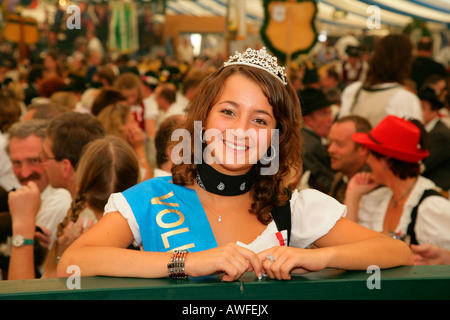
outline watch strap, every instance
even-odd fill
[[[18,247],[26,245],[34,245],[34,239],[28,239],[23,237],[23,236],[19,234],[12,237],[12,245]]]
[[[24,237],[23,241],[24,239],[23,245],[34,245],[34,240],[32,239],[25,239]]]

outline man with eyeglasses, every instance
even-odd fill
[[[23,272],[23,270],[33,271],[34,268],[24,268],[30,265],[39,266],[43,259],[44,255],[40,248],[50,246],[54,239],[58,225],[65,217],[72,201],[71,193],[62,188],[55,188],[50,185],[48,176],[40,156],[48,122],[44,120],[30,120],[15,123],[9,130],[9,143],[6,149],[11,160],[13,172],[21,184],[21,188],[9,193],[8,200],[12,223],[12,238],[11,257],[20,257],[20,264],[15,263],[8,269],[8,279],[14,279],[33,278],[40,275],[39,267],[35,269],[35,274]],[[32,252],[34,249],[34,254],[20,254],[23,250]],[[39,239],[39,245],[35,241]]]
[[[54,236],[58,224],[65,216],[72,200],[70,193],[66,190],[61,188],[54,188],[50,185],[48,176],[44,166],[41,160],[42,146],[48,121],[42,120],[31,120],[16,123],[9,129],[9,143],[7,148],[12,164],[13,171],[22,186],[27,186],[30,182],[34,183],[39,191],[41,203],[36,216],[36,225],[49,230]]]
[[[74,198],[76,191],[76,179],[75,170],[84,148],[88,143],[98,138],[104,137],[106,133],[100,121],[91,114],[70,111],[58,116],[52,119],[47,128],[45,138],[42,147],[41,160],[45,167],[51,185],[56,188],[63,188],[69,191]]]
[[[31,168],[34,163],[39,164],[42,175],[46,174],[48,186],[58,190],[63,190],[69,194],[69,203],[58,223],[66,217],[67,211],[76,192],[76,177],[75,170],[84,148],[89,142],[105,135],[105,131],[102,125],[93,115],[75,112],[66,112],[52,119],[45,128],[43,133],[40,133],[40,143],[39,151],[30,156],[26,164]],[[23,180],[26,185],[16,192],[10,195],[10,211],[14,211],[30,217],[32,208],[39,207],[35,197],[38,192],[38,184],[32,181],[28,181],[23,173]],[[33,255],[30,246],[24,245],[22,240],[22,248],[14,248],[15,252],[11,252],[11,258],[8,279],[15,279],[34,278],[32,273]],[[11,198],[14,198],[15,207],[11,208]],[[76,232],[75,225],[69,232]],[[13,233],[16,231],[13,217]],[[32,180],[32,176],[28,174],[28,179]],[[30,234],[29,222],[27,229]],[[24,251],[18,253],[20,249]],[[11,277],[11,272],[15,273]]]

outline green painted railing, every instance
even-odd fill
[[[221,281],[220,276],[203,277],[184,280],[124,278],[102,277],[80,277],[77,282],[70,278],[22,280],[6,280],[0,281],[0,300],[18,300],[22,299],[33,300],[74,300],[136,299],[159,300],[243,300],[295,300],[338,299],[342,300],[369,299],[399,299],[403,300],[428,299],[450,300],[450,265],[448,266],[415,266],[386,269],[378,272],[326,270],[301,276],[294,276],[290,281],[281,281],[265,278],[258,280],[253,273],[247,273],[238,281],[227,283]],[[183,307],[182,303],[179,308]]]

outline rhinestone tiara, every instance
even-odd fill
[[[255,50],[248,47],[245,52],[241,53],[236,51],[234,56],[230,56],[230,59],[224,63],[224,67],[232,65],[246,65],[255,67],[264,70],[268,72],[274,76],[285,85],[287,85],[287,76],[285,72],[285,67],[279,66],[277,62],[277,58],[272,56],[266,52],[266,48],[264,47],[259,50]]]

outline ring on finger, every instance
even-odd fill
[[[271,262],[273,263],[275,260],[275,259],[272,255],[268,255],[266,258]]]

